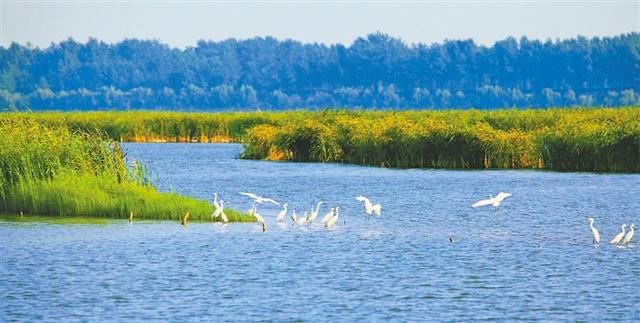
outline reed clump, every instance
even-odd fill
[[[522,110],[473,111],[379,111],[339,110],[272,112],[193,113],[163,112],[91,112],[69,113],[4,114],[1,118],[32,118],[44,124],[85,132],[99,132],[116,141],[211,142],[242,142],[245,146],[242,158],[302,161],[339,162],[388,167],[462,168],[466,169],[505,168],[548,169],[563,171],[640,172],[640,107],[623,108]]]
[[[138,162],[130,168],[126,166],[123,153],[118,144],[93,131],[75,130],[65,125],[44,124],[27,117],[6,116],[0,119],[0,189],[0,212],[17,214],[21,212],[28,214],[66,216],[91,216],[117,218],[126,218],[134,211],[136,219],[165,219],[178,220],[187,211],[191,213],[191,220],[211,220],[213,208],[208,202],[172,193],[160,193],[150,182],[147,170]],[[225,211],[231,221],[253,221],[254,217],[231,210]]]

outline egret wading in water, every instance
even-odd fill
[[[631,223],[630,230],[625,236],[622,242],[623,245],[628,246],[630,243],[634,235],[635,231],[635,225]]]
[[[261,204],[265,202],[267,202],[272,203],[276,205],[280,205],[281,204],[274,200],[269,198],[265,198],[261,196],[258,196],[252,193],[243,192],[239,192],[239,194],[244,195],[254,200],[254,202]]]
[[[283,209],[278,213],[277,218],[277,222],[283,222],[285,217],[288,210],[287,211],[288,204],[286,203],[283,204]]]
[[[297,220],[297,216],[296,213],[295,208],[293,208],[292,212],[292,216],[291,214],[290,219],[292,220],[293,224],[296,224]]]
[[[321,223],[325,223],[325,224],[334,216],[335,208],[331,208],[330,212],[329,212],[323,216],[322,220],[321,218]]]
[[[308,224],[310,224],[314,222],[318,215],[320,205],[323,203],[319,201],[314,211],[313,206],[312,207],[311,212],[307,220]]]
[[[589,218],[588,221],[589,222],[593,237],[593,244],[599,244],[600,242],[600,235],[598,231],[594,226],[594,220],[593,218]]]
[[[131,210],[130,213],[128,221],[129,222],[131,223],[133,219],[133,213]],[[22,217],[22,213],[21,211],[21,215]]]
[[[252,213],[255,218],[258,225],[266,223],[263,217],[257,212],[255,204],[254,204],[253,208],[253,212]]]
[[[335,215],[334,215],[329,219],[325,225],[325,227],[331,229],[331,228],[335,228],[335,225],[338,220],[339,216],[339,207],[336,207],[335,210]]]
[[[307,222],[309,215],[308,217],[308,212],[305,212],[304,215],[296,220],[296,224],[300,226],[302,226]]]
[[[368,219],[370,215],[374,214],[378,216],[382,215],[381,214],[381,205],[379,204],[372,204],[372,202],[368,198],[361,195],[354,198],[357,200],[364,203],[365,210],[367,215],[367,219]]]
[[[616,236],[609,242],[613,244],[618,244],[623,238],[625,234],[625,230],[626,224],[622,224],[621,227],[621,232],[616,235]]]
[[[216,202],[217,206],[212,215],[212,218],[214,221],[223,214],[224,206],[224,200],[220,200],[219,202]]]
[[[496,213],[500,210],[500,206],[503,200],[508,197],[512,196],[512,194],[510,193],[501,192],[495,197],[491,197],[491,194],[489,199],[481,200],[473,204],[472,207],[477,208],[482,206],[491,205],[495,207]]]

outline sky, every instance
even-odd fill
[[[271,36],[281,39],[293,39],[308,43],[318,42],[328,44],[341,43],[349,46],[356,38],[378,31],[400,38],[407,43],[432,43],[450,39],[472,39],[480,44],[491,45],[496,41],[511,36],[518,38],[525,36],[531,39],[563,39],[579,36],[608,36],[631,32],[640,32],[640,0],[606,1],[565,1],[540,0],[518,1],[499,0],[433,1],[321,1],[290,0],[286,1],[135,0],[0,0],[0,45],[6,47],[12,42],[27,43],[43,48],[69,38],[84,42],[90,37],[112,43],[128,38],[156,39],[173,47],[183,48],[196,45],[198,40],[222,40],[230,38],[245,39],[260,36]]]

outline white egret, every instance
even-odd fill
[[[379,204],[372,204],[370,200],[363,196],[361,195],[356,197],[356,201],[357,200],[361,202],[364,202],[365,210],[368,216],[369,215],[375,214],[378,216],[382,215],[381,214],[381,205]]]
[[[300,226],[302,226],[307,222],[308,218],[308,212],[305,212],[304,215],[296,220],[296,224]]]
[[[512,196],[512,194],[510,193],[501,192],[495,197],[491,197],[491,194],[489,199],[481,200],[473,204],[472,207],[476,208],[479,207],[488,205],[492,205],[493,206],[498,210],[500,206],[502,201],[506,198]]]
[[[212,219],[216,219],[223,213],[224,205],[224,200],[221,200],[218,202],[215,203],[218,204],[212,215]]]
[[[323,202],[318,202],[318,203],[314,211],[313,206],[310,214],[308,220],[309,223],[313,223],[317,217],[318,216],[319,208],[322,203]]]
[[[214,194],[214,199],[213,204],[216,209],[219,208],[218,196],[217,192],[215,193]]]
[[[621,232],[617,234],[614,238],[610,243],[614,244],[618,244],[621,241],[625,234],[625,230],[626,224],[622,224],[621,227]]]
[[[287,211],[288,204],[286,203],[284,203],[283,208],[278,214],[277,217],[277,222],[283,222],[285,217],[288,210]]]
[[[339,217],[339,207],[336,207],[335,210],[336,211],[334,216],[331,217],[327,222],[325,226],[328,228],[334,228],[337,221]]]
[[[625,236],[622,242],[623,245],[628,246],[632,239],[634,235],[635,231],[635,225],[631,223],[630,230]]]
[[[255,204],[253,207],[253,211],[252,213],[255,218],[258,225],[265,222],[264,218],[257,212]]]
[[[229,220],[223,210],[220,215],[221,219],[223,223],[228,223],[229,221]]]
[[[261,203],[266,202],[272,203],[278,205],[280,205],[281,204],[274,200],[269,198],[265,198],[261,196],[258,196],[252,193],[240,192],[239,193],[239,194],[247,196],[252,199],[257,203],[263,204]]]
[[[131,210],[130,213],[128,221],[131,223],[133,219],[133,213]],[[23,217],[23,213],[21,212],[20,211],[21,217]]]
[[[321,223],[325,223],[331,219],[334,216],[335,208],[331,208],[331,211],[324,215],[322,219],[321,218]]]
[[[297,217],[296,213],[295,208],[293,208],[291,217],[290,217],[293,223],[295,224],[297,221]]]
[[[599,244],[600,242],[600,235],[598,231],[594,226],[593,223],[594,223],[594,219],[593,218],[589,218],[588,221],[590,225],[591,231],[592,229],[593,240],[593,244]]]

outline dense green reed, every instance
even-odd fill
[[[480,168],[535,168],[567,171],[640,172],[640,107],[611,109],[564,109],[477,111],[382,111],[338,110],[277,112],[229,113],[121,112],[8,114],[4,117],[32,117],[44,124],[63,126],[78,130],[100,132],[115,140],[128,141],[150,141],[205,142],[236,141],[245,143],[244,158],[280,160],[340,162],[389,167]]]
[[[160,193],[152,186],[145,168],[139,163],[134,163],[130,169],[126,167],[123,153],[118,144],[93,131],[74,130],[64,125],[46,125],[24,116],[4,116],[0,121],[0,189],[0,212],[66,216],[95,216],[117,218],[128,218],[131,211],[137,219],[168,219],[179,220],[186,212],[190,212],[190,220],[210,220],[213,208],[208,202],[178,195],[174,193]],[[224,210],[231,221],[254,221],[253,217],[230,210]]]

